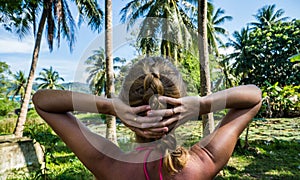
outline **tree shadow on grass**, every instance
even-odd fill
[[[273,139],[272,141],[268,141],[258,140],[251,142],[250,148],[246,149],[242,149],[236,150],[233,156],[237,158],[244,158],[249,159],[249,163],[242,168],[238,168],[231,164],[224,167],[223,173],[222,173],[214,179],[300,179],[300,173],[299,169],[300,165],[300,141],[295,139],[295,140],[288,141]]]

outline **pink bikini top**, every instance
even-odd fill
[[[150,154],[154,149],[154,147],[139,147],[135,149],[139,151],[145,150],[149,150],[148,151],[145,156],[144,158],[144,162],[143,167],[144,173],[146,177],[146,180],[150,180],[149,174],[147,170],[147,160]],[[160,158],[159,169],[159,174],[160,180],[163,180],[162,171],[162,154]]]

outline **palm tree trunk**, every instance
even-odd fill
[[[106,93],[108,98],[111,98],[114,93],[115,93],[114,84],[114,72],[113,67],[112,46],[112,0],[105,0],[105,43],[106,63],[106,82],[107,84],[106,89]],[[116,117],[107,115],[106,118],[107,127],[106,132],[106,138],[113,142],[117,145],[116,128]]]
[[[211,93],[210,74],[208,61],[209,61],[208,45],[207,32],[207,0],[198,0],[198,33],[199,39],[198,44],[199,48],[200,76],[201,85],[200,89],[201,93],[201,96],[205,96]],[[214,122],[213,113],[209,113],[209,114],[202,115],[203,132],[203,136],[205,136],[211,133],[214,129]]]
[[[223,65],[223,71],[225,78],[225,82],[226,80],[225,84],[226,88],[228,88],[233,87],[233,83],[231,79],[229,77],[229,71],[227,65],[227,63],[225,62],[221,64]]]
[[[27,112],[28,112],[29,101],[30,101],[35,72],[38,60],[38,59],[42,37],[43,30],[45,25],[46,19],[47,10],[50,4],[51,3],[49,3],[45,5],[39,25],[36,37],[35,44],[33,52],[32,61],[30,69],[26,87],[24,98],[24,100],[21,106],[21,110],[17,120],[17,123],[15,128],[14,133],[16,137],[22,137],[23,135],[24,125],[26,121]]]
[[[173,59],[174,57],[174,63],[177,67],[178,63],[178,54],[177,49],[178,49],[177,45],[174,44],[174,51],[173,49],[174,54],[173,57],[174,55]]]

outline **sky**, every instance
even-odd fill
[[[77,32],[77,39],[72,53],[70,53],[67,43],[63,40],[61,40],[61,45],[59,49],[55,46],[52,52],[50,54],[44,35],[36,73],[36,78],[39,72],[44,68],[48,69],[51,65],[65,80],[65,82],[84,82],[87,74],[85,72],[84,61],[91,55],[92,51],[98,49],[100,45],[104,48],[104,31],[98,33],[90,31],[84,24]],[[231,34],[235,31],[239,31],[249,23],[255,21],[253,15],[256,14],[259,9],[266,5],[276,4],[276,9],[283,9],[285,12],[284,16],[300,19],[299,9],[300,5],[300,0],[213,0],[212,2],[216,8],[221,8],[225,10],[225,15],[229,15],[233,17],[232,21],[227,22],[222,26]],[[28,75],[31,61],[33,48],[34,44],[34,40],[32,36],[28,36],[20,41],[17,36],[5,31],[0,26],[0,61],[4,61],[9,65],[12,72],[14,73],[20,70],[25,72],[26,77]],[[115,0],[113,4],[113,56],[130,59],[138,55],[130,45],[134,39],[130,33],[126,31],[126,26],[121,24],[119,12],[129,1],[127,0]],[[100,0],[101,8],[104,9],[104,0]],[[138,28],[137,26],[132,29]]]

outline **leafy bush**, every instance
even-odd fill
[[[2,120],[0,120],[0,135],[8,134],[12,134],[15,128],[16,124],[16,122],[17,118],[15,117],[13,118],[6,118]]]
[[[28,113],[27,114],[27,119],[38,119],[40,117],[35,110],[36,109],[29,109]]]
[[[12,113],[15,107],[16,106],[14,102],[7,100],[9,99],[4,98],[2,99],[0,99],[0,116],[5,116],[9,114],[11,111]]]
[[[45,147],[45,153],[49,153],[53,151],[56,144],[59,140],[59,138],[53,131],[50,126],[45,123],[46,122],[41,122],[41,120],[31,120],[25,123],[24,135],[27,136],[28,136],[36,140],[42,145]]]
[[[278,82],[273,85],[266,83],[268,86],[262,88],[263,103],[262,106],[261,111],[259,114],[264,117],[280,117],[299,116],[300,114],[300,101],[299,103],[300,95],[300,86],[287,85],[283,87],[282,88],[278,86]]]
[[[233,35],[236,39],[236,41],[231,41],[227,44],[235,48],[232,54],[230,54],[229,59],[233,59],[232,68],[234,75],[242,78],[240,84],[255,84],[260,87],[267,86],[266,81],[272,84],[278,83],[280,87],[287,85],[300,85],[300,66],[295,66],[297,57],[295,56],[300,48],[299,38],[300,34],[300,20],[293,20],[290,22],[281,22],[279,21],[265,28],[242,29],[241,33],[236,31]]]
[[[51,161],[56,159],[52,156],[55,151],[55,147],[57,143],[58,143],[60,139],[46,123],[42,122],[38,119],[33,119],[35,120],[30,119],[28,123],[28,120],[25,125],[24,134],[25,136],[29,136],[30,138],[34,139],[41,144],[44,148],[43,147],[44,159],[45,167],[44,167],[41,172],[40,170],[38,176],[42,176],[46,177],[47,175],[47,168],[48,160]],[[51,158],[46,158],[49,157]]]

